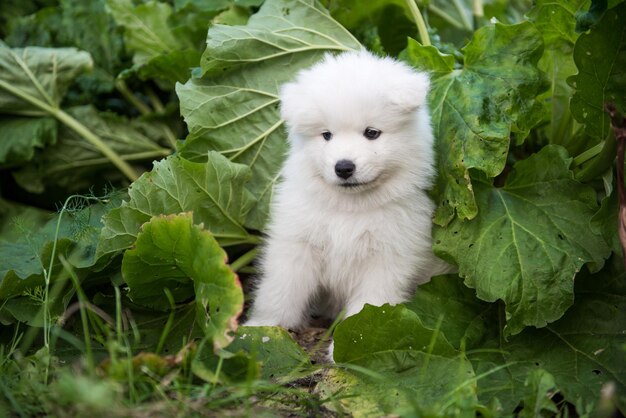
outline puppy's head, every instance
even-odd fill
[[[426,106],[426,97],[429,86],[428,77],[395,60],[376,57],[365,51],[344,53],[336,56],[327,55],[323,61],[299,73],[294,81],[284,85],[281,90],[281,114],[287,125],[292,153],[302,153],[304,162],[310,165],[315,175],[321,178],[328,184],[346,192],[358,192],[375,187],[398,172],[415,168],[423,150],[431,148],[432,138]],[[430,167],[430,150],[426,156]]]

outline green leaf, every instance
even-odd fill
[[[329,370],[317,387],[317,391],[325,397],[337,399],[333,406],[340,405],[339,411],[358,417],[395,416],[453,416],[453,410],[461,416],[475,416],[476,398],[473,372],[470,363],[463,357],[452,358],[410,350],[395,350],[370,356],[364,367],[354,366]]]
[[[523,401],[523,408],[519,417],[534,418],[559,413],[555,403],[551,398],[554,394],[554,390],[556,386],[552,375],[542,369],[537,369],[530,372],[525,384],[528,388],[528,394]]]
[[[133,248],[125,252],[122,264],[122,274],[129,288],[129,296],[135,303],[155,309],[164,310],[169,308],[170,304],[163,290],[169,289],[176,303],[184,302],[195,295],[196,313],[197,323],[204,332],[205,336],[212,341],[215,347],[225,347],[232,339],[230,332],[236,329],[237,319],[243,308],[243,294],[238,278],[226,264],[226,254],[209,232],[194,224],[190,213],[185,214],[153,217],[148,223],[144,224]]]
[[[225,9],[229,7],[232,2],[231,0],[214,0],[210,2],[206,2],[205,0],[174,0],[174,4],[176,9],[182,9],[186,7],[190,7],[197,8],[204,11],[213,12],[217,12]]]
[[[568,83],[575,88],[576,92],[572,98],[570,104],[572,114],[577,121],[583,124],[586,133],[596,138],[605,139],[610,131],[608,114],[604,110],[605,103],[612,102],[622,109],[626,108],[626,80],[623,76],[622,69],[626,67],[626,27],[623,23],[626,19],[626,2],[606,12],[598,24],[591,29],[589,33],[581,35],[576,42],[574,50],[574,60],[578,69],[578,74],[569,78]]]
[[[580,11],[576,17],[576,31],[580,33],[585,32],[598,22],[604,13],[607,9],[608,5],[608,0],[591,0],[591,4],[588,11],[584,12]]]
[[[153,58],[147,63],[143,65],[133,67],[127,72],[123,72],[120,76],[126,76],[136,73],[140,79],[145,80],[155,79],[158,80],[165,80],[172,83],[179,82],[183,82],[189,79],[192,68],[197,66],[201,56],[201,52],[186,49],[184,50],[179,50],[157,56]]]
[[[47,186],[61,187],[68,192],[87,189],[105,178],[110,180],[121,177],[119,172],[112,164],[95,146],[87,142],[73,130],[64,125],[60,126],[58,143],[36,154],[32,163],[13,173],[19,185],[33,193],[42,193]],[[167,156],[172,152],[168,149],[158,145],[165,142],[165,126],[159,123],[143,121],[138,119],[130,120],[112,113],[100,113],[92,105],[67,109],[67,113],[86,126],[89,130],[97,135],[113,150],[125,160],[130,162],[141,161],[149,161]]]
[[[506,304],[507,334],[518,334],[525,326],[541,327],[560,318],[573,301],[573,278],[585,263],[594,263],[599,267],[610,252],[603,239],[591,230],[590,219],[598,209],[594,190],[573,180],[569,167],[571,161],[562,147],[548,146],[535,155],[517,163],[502,189],[480,183],[474,184],[480,214],[471,221],[454,220],[448,227],[435,229],[435,251],[443,257],[459,264],[459,273],[467,285],[475,289],[479,298],[488,301],[503,300]]]
[[[40,107],[34,105],[33,101],[42,102],[53,107],[58,107],[69,86],[75,78],[82,73],[91,69],[93,65],[92,59],[88,53],[71,48],[48,48],[32,47],[11,49],[4,42],[0,41],[0,113],[10,113],[41,112]]]
[[[447,409],[446,400],[455,399],[455,407],[463,406],[473,412],[476,401],[473,382],[474,374],[470,363],[448,343],[440,332],[424,327],[416,314],[401,305],[393,306],[387,304],[380,307],[366,305],[362,311],[339,324],[334,334],[335,347],[334,358],[340,363],[347,363],[344,368],[330,369],[318,387],[323,395],[340,394],[339,404],[356,416],[378,416],[390,414],[404,415],[408,413],[420,415],[444,416]]]
[[[291,380],[301,377],[301,371],[311,365],[310,358],[285,330],[279,327],[249,327],[243,326],[238,328],[233,342],[228,346],[228,350],[232,352],[244,351],[261,363],[261,379],[286,379]]]
[[[76,80],[77,88],[69,90],[66,102],[71,105],[93,103],[94,97],[111,92],[114,88],[114,78],[123,67],[125,59],[122,31],[120,27],[116,27],[110,14],[106,12],[104,0],[95,0],[87,2],[80,0],[61,0],[57,7],[44,8],[31,15],[17,19],[12,23],[10,32],[6,39],[7,44],[17,47],[33,45],[45,47],[74,47],[90,53],[94,61],[94,70],[88,74],[79,75]]]
[[[490,328],[490,323],[489,319],[494,305],[486,303],[476,298],[475,291],[463,285],[461,279],[455,275],[433,277],[430,282],[420,286],[413,299],[405,304],[407,308],[416,313],[424,326],[430,329],[438,328],[453,347],[460,350],[463,346],[471,348],[479,346],[486,330]]]
[[[245,166],[231,162],[216,152],[209,152],[207,163],[194,163],[175,155],[155,163],[152,171],[145,173],[129,187],[128,192],[130,199],[122,203],[120,207],[109,212],[103,219],[104,225],[98,247],[98,256],[128,249],[135,241],[142,224],[149,221],[151,217],[162,214],[175,214],[192,211],[195,224],[202,223],[222,245],[229,245],[248,242],[256,242],[242,226],[247,214],[254,203],[254,199],[246,189],[245,184],[250,178],[250,170]]]
[[[7,44],[18,47],[33,45],[48,47],[74,47],[90,53],[96,66],[101,68],[110,76],[115,75],[123,56],[123,43],[120,29],[116,28],[110,15],[105,11],[105,0],[94,0],[87,2],[79,0],[61,0],[59,6],[44,8],[31,15],[22,17],[13,22],[10,33],[6,40]]]
[[[362,359],[379,352],[398,350],[413,350],[427,352],[431,351],[439,355],[454,357],[457,353],[442,335],[424,327],[415,313],[401,305],[393,306],[386,304],[381,307],[366,305],[360,313],[347,318],[338,325],[334,334],[335,347],[333,356],[335,361],[339,363],[360,363]]]
[[[0,240],[0,257],[3,261],[0,265],[0,300],[19,295],[26,290],[43,285],[44,281],[44,272],[49,272],[52,282],[62,267],[58,259],[58,255],[63,255],[75,267],[79,269],[91,267],[96,263],[95,250],[102,225],[101,216],[109,210],[109,206],[101,204],[96,204],[79,210],[71,208],[64,213],[57,233],[58,215],[52,218],[42,227],[30,225],[26,222],[18,219],[15,226],[19,234],[15,234],[19,239],[14,242]],[[50,263],[53,256],[53,248],[55,239],[57,241],[52,268]],[[80,205],[73,201],[72,206]]]
[[[576,42],[579,34],[576,30],[576,21],[575,17],[579,13],[589,4],[589,0],[537,0],[528,15],[528,19],[533,22],[537,28],[543,35],[546,44],[550,44],[557,43],[562,40],[566,40],[572,44]]]
[[[544,77],[536,65],[543,52],[542,36],[529,22],[516,25],[497,24],[484,27],[475,32],[472,41],[463,49],[464,57],[463,68],[453,70],[451,57],[440,54],[434,48],[422,46],[410,39],[405,59],[416,68],[427,71],[434,70],[429,100],[438,156],[439,179],[437,185],[439,204],[434,221],[440,225],[445,225],[457,214],[459,218],[473,219],[478,213],[468,169],[477,169],[491,177],[498,175],[504,168],[511,135],[515,134],[518,143],[524,139],[532,128],[541,118],[541,107],[536,100],[537,95],[545,88]]]
[[[130,69],[130,73],[136,73],[143,79],[153,78],[165,80],[172,83],[187,80],[190,74],[190,68],[197,66],[200,56],[188,34],[195,28],[188,28],[184,31],[176,31],[172,24],[173,9],[169,4],[160,2],[148,2],[134,6],[131,0],[106,0],[109,9],[118,25],[125,28],[125,41],[127,48],[133,52],[133,60],[134,66]]]
[[[254,379],[258,379],[260,375],[260,367],[258,363],[246,353],[242,351],[233,354],[229,351],[221,350],[217,353],[212,350],[205,349],[203,344],[201,344],[197,353],[193,358],[191,365],[191,369],[194,375],[205,381],[214,385],[217,383],[224,384],[229,384],[243,382],[249,382]]]
[[[64,45],[73,46],[90,53],[96,65],[102,69],[108,76],[115,76],[122,63],[124,46],[120,28],[115,27],[115,23],[106,10],[105,0],[94,0],[87,2],[80,0],[61,0],[61,6],[62,24],[58,42]]]
[[[551,88],[539,97],[545,106],[544,119],[545,126],[540,128],[540,132],[544,133],[550,143],[564,146],[571,155],[578,155],[594,145],[596,140],[589,141],[589,139],[577,134],[580,127],[575,121],[570,111],[570,100],[574,91],[566,82],[567,78],[575,73],[576,69],[572,54],[575,42],[579,35],[575,30],[575,14],[585,6],[587,0],[568,1],[564,0],[550,1],[541,1],[536,2],[528,17],[542,34],[546,47],[544,54],[538,64],[539,68],[546,72]]]
[[[280,57],[291,56],[292,63],[296,64],[298,59],[294,57],[305,56],[322,51],[343,51],[361,49],[357,40],[344,28],[330,17],[328,13],[318,2],[310,0],[292,0],[284,1],[270,0],[265,2],[259,11],[253,15],[245,26],[235,26],[215,25],[210,28],[207,40],[207,47],[201,62],[203,74],[212,76],[221,75],[223,71]]]
[[[375,33],[382,49],[382,54],[395,56],[406,47],[407,37],[416,35],[417,29],[410,9],[405,0],[381,0],[362,2],[351,0],[329,1],[329,11],[334,18],[353,33],[362,39],[369,34]],[[372,49],[368,44],[368,49]],[[368,43],[366,38],[365,43]]]
[[[459,278],[452,276],[441,276],[420,287],[414,299],[409,305],[427,327],[435,327],[443,316],[441,331],[457,345],[461,340],[454,341],[454,337],[472,336],[465,339],[465,348],[477,376],[485,375],[477,380],[479,398],[484,405],[496,398],[501,402],[505,412],[512,412],[522,399],[529,399],[538,393],[531,374],[540,369],[553,376],[555,390],[561,393],[566,401],[576,405],[598,405],[601,388],[608,382],[615,382],[617,393],[622,393],[626,386],[624,379],[626,368],[623,346],[626,342],[623,326],[626,321],[626,297],[625,274],[618,258],[605,270],[595,275],[585,273],[576,279],[576,302],[560,320],[541,329],[528,328],[516,336],[505,338],[501,325],[501,313],[498,304],[489,304],[478,300],[463,285]],[[467,319],[461,323],[449,323],[465,315]],[[435,303],[452,299],[447,303]]]
[[[208,150],[217,150],[232,161],[250,166],[253,176],[247,187],[259,201],[246,220],[246,226],[259,230],[263,228],[269,214],[269,205],[286,150],[285,132],[278,111],[278,86],[292,78],[297,71],[316,63],[326,51],[360,49],[359,43],[315,2],[300,0],[279,1],[269,0],[264,3],[259,12],[252,16],[246,26],[232,26],[214,25],[209,29],[208,44],[201,66],[206,76],[202,79],[193,78],[183,85],[177,85],[176,90],[181,103],[181,113],[185,119],[190,133],[179,151],[185,158],[195,161],[205,161]]]
[[[395,55],[406,47],[407,37],[415,37],[418,31],[408,1],[404,0],[373,0],[366,2],[355,0],[329,0],[329,9],[332,15],[342,24],[355,33],[363,32],[367,28],[375,28],[380,35],[382,43],[388,54]],[[419,2],[418,5],[428,27],[432,42],[438,43],[440,38],[447,43],[461,44],[466,42],[474,27],[471,1]],[[515,5],[507,4],[507,14],[512,14]],[[494,2],[483,2],[487,7]],[[499,22],[503,19],[498,16]]]
[[[623,250],[617,230],[619,223],[618,217],[620,208],[617,189],[613,189],[609,195],[602,199],[601,207],[591,220],[591,227],[594,232],[604,237],[605,241],[614,253],[621,254]]]
[[[36,148],[43,148],[50,144],[54,144],[57,139],[57,128],[56,121],[51,118],[4,117],[0,117],[0,132],[2,132],[2,139],[0,142],[0,166],[17,165],[31,160],[35,154]]]
[[[137,64],[143,64],[156,56],[176,51],[181,47],[180,39],[176,38],[168,26],[167,22],[172,13],[172,8],[168,3],[151,2],[134,6],[131,0],[107,0],[107,5],[117,24],[125,28],[125,41],[127,48],[134,52],[133,61]]]

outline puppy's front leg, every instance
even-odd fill
[[[412,281],[410,270],[404,271],[396,266],[386,269],[384,266],[384,260],[379,263],[369,263],[370,267],[364,273],[346,304],[346,311],[345,318],[360,312],[365,304],[370,304],[376,306],[380,306],[386,303],[395,304],[401,303],[407,300]]]
[[[245,325],[259,326],[264,325],[277,325],[289,329],[296,329],[305,326],[308,318],[307,313],[310,301],[316,291],[319,262],[312,247],[304,243],[274,240],[269,241],[262,262],[262,277],[256,291],[250,316]]]

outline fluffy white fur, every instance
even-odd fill
[[[312,310],[332,318],[345,308],[347,317],[359,312],[366,303],[375,305],[402,303],[414,292],[417,284],[425,281],[446,266],[431,254],[431,218],[434,207],[426,192],[433,178],[433,140],[426,100],[429,83],[427,76],[389,58],[378,58],[364,51],[325,57],[323,61],[299,73],[294,81],[283,86],[280,93],[282,117],[286,120],[289,136],[290,150],[282,172],[283,179],[274,197],[268,237],[260,267],[262,272],[247,325],[277,325],[294,330],[305,326]],[[356,168],[353,175],[344,180],[336,174],[335,167],[340,160],[351,160]],[[379,138],[371,140],[363,136],[367,127],[382,131]],[[325,140],[322,135],[326,130],[332,134],[331,140]],[[346,188],[346,183],[360,185]]]

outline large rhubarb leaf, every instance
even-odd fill
[[[334,51],[359,50],[360,45],[349,32],[331,18],[316,1],[292,0],[286,1],[268,0],[245,26],[214,25],[209,30],[207,46],[202,62],[203,78],[193,78],[183,85],[176,86],[181,103],[181,110],[190,132],[180,150],[182,156],[193,161],[206,161],[207,150],[218,151],[234,162],[245,164],[251,167],[253,176],[247,187],[259,201],[247,217],[246,225],[254,229],[262,229],[269,214],[269,205],[286,149],[284,127],[278,113],[278,87],[291,79],[298,70],[309,66],[320,59],[325,52]]]

